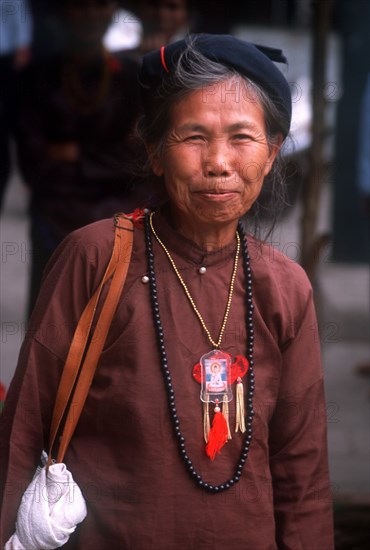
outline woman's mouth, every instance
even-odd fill
[[[235,191],[223,191],[219,190],[215,191],[203,190],[205,191],[198,191],[197,194],[198,195],[202,198],[206,200],[217,202],[220,202],[229,200],[235,197],[238,193]]]

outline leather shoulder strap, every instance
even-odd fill
[[[126,278],[131,257],[133,242],[133,224],[129,218],[119,215],[115,220],[116,227],[114,245],[111,257],[101,282],[82,313],[74,334],[58,388],[51,423],[48,466],[51,462],[52,450],[63,418],[65,418],[64,430],[58,448],[57,462],[62,462],[69,443],[79,419],[91,385],[97,366]],[[112,277],[108,292],[91,338],[91,329],[96,310],[103,286]],[[68,408],[72,401],[74,406]]]

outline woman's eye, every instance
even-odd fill
[[[191,135],[186,138],[186,141],[199,141],[203,140],[203,136],[199,135]]]
[[[234,139],[239,140],[249,140],[253,138],[250,135],[246,134],[237,134],[233,136]]]

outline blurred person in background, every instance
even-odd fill
[[[108,53],[103,44],[103,37],[111,21],[117,3],[110,0],[65,0],[60,15],[63,26],[63,48],[60,54],[42,58],[31,65],[24,75],[18,113],[18,147],[21,172],[31,191],[30,209],[32,258],[29,306],[30,312],[37,296],[44,266],[59,242],[71,231],[121,210],[130,211],[140,200],[143,178],[134,175],[141,145],[131,135],[140,111],[137,71],[138,66],[135,60],[121,52]]]
[[[358,172],[358,184],[360,192],[362,204],[362,209],[365,215],[370,216],[370,71],[367,76],[366,84],[361,103],[360,119],[359,148],[357,172]]]
[[[182,38],[189,32],[190,4],[189,0],[140,0],[137,9],[137,13],[143,27],[143,35],[139,46],[139,50],[142,54],[168,44]]]
[[[366,158],[369,154],[369,149],[365,149],[367,136],[365,126],[362,133],[361,126],[365,114],[364,99],[370,64],[370,35],[369,31],[370,5],[369,0],[337,0],[338,29],[340,40],[339,58],[341,69],[341,83],[339,100],[336,109],[336,119],[335,163],[333,169],[333,180],[335,184],[333,188],[333,261],[354,264],[369,263],[370,237],[370,218],[363,213],[366,202],[364,190],[359,170],[359,157],[366,163]],[[365,154],[360,153],[365,150]]]
[[[30,60],[31,54],[32,28],[32,16],[27,0],[12,2],[0,0],[0,210],[11,168],[10,141],[14,129],[15,113],[15,96],[17,88],[17,74],[26,67]]]
[[[360,208],[363,215],[368,219],[370,216],[370,73],[369,71],[367,78],[366,84],[361,103],[360,117],[359,150],[357,162],[357,181],[360,194]],[[356,371],[362,375],[370,376],[370,360],[356,366]]]

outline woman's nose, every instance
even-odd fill
[[[203,161],[203,170],[204,176],[209,177],[228,177],[231,173],[231,166],[229,161],[227,149],[224,144],[210,144],[207,150],[207,153]]]

